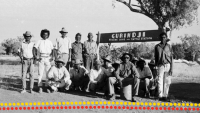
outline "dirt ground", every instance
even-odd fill
[[[0,103],[6,103],[37,102],[88,102],[88,101],[92,102],[100,101],[104,102],[104,101],[108,102],[109,101],[104,98],[102,98],[102,94],[100,93],[96,96],[95,96],[90,93],[81,92],[75,91],[70,91],[66,93],[58,92],[51,94],[44,93],[40,94],[36,92],[35,94],[25,93],[26,94],[21,94],[19,93],[21,89],[22,85],[21,84],[21,66],[19,65],[0,65]],[[172,100],[172,103],[200,103],[200,95],[199,97],[200,92],[199,87],[200,89],[200,79],[199,75],[200,71],[200,67],[199,65],[189,66],[185,64],[181,63],[176,63],[174,67],[174,73],[172,79],[172,85],[171,83],[169,94]],[[3,112],[8,112],[19,113],[23,112],[28,113],[26,112],[41,113],[52,113],[57,112],[61,113],[68,112],[98,112],[114,112],[116,113],[121,112],[125,112],[138,113],[136,112],[145,113],[162,112],[164,111],[148,110],[127,110],[111,109],[113,110],[107,109],[95,109],[73,110],[66,109],[62,110],[39,110],[13,111],[5,111]],[[148,99],[139,97],[135,97],[138,103],[139,102],[149,102],[156,103],[160,101],[158,101],[154,99]],[[129,102],[122,100],[118,99],[114,102]],[[34,76],[37,78],[37,69],[36,67]],[[178,112],[190,112],[188,111],[175,111]],[[35,80],[35,86],[38,84]],[[34,88],[35,92],[37,89],[37,87]],[[176,112],[174,111],[165,111],[168,112]],[[123,106],[128,106],[126,105],[120,105]],[[134,107],[136,106],[131,105]]]

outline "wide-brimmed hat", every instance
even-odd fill
[[[82,60],[78,59],[76,59],[74,64],[82,64],[83,63]]]
[[[32,37],[32,35],[30,31],[26,31],[23,35],[25,37]]]
[[[94,65],[101,65],[101,61],[99,60],[95,60],[94,63]]]
[[[127,52],[123,54],[121,58],[122,61],[123,59],[126,55],[129,55],[130,59],[131,62],[132,60],[132,55]]]
[[[60,63],[58,62],[65,64],[64,60],[61,58],[58,59],[54,61],[58,63]]]
[[[105,58],[101,58],[104,60],[109,62],[113,62],[111,60],[111,56],[107,55]]]
[[[64,27],[61,29],[62,30],[58,32],[62,33],[68,33],[66,29]]]
[[[146,66],[146,61],[142,59],[141,58],[138,62],[137,60],[137,66],[139,64],[143,64],[143,62]]]

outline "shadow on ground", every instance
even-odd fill
[[[185,102],[200,103],[200,98],[199,93],[200,95],[200,89],[199,91],[200,84],[198,83],[173,83],[172,85],[171,83],[169,94],[173,97],[171,97],[173,101],[171,102]],[[0,77],[0,89],[4,89],[7,90],[20,92],[22,88],[22,82],[20,77],[18,76],[13,76],[9,75],[5,77]],[[67,91],[68,94],[76,95],[85,97],[96,98],[101,98],[106,99],[103,93],[102,92],[98,92],[97,95],[92,94],[94,93],[88,92],[90,93],[78,91]],[[35,79],[34,89],[33,90],[37,92],[38,90],[37,83]],[[27,90],[29,90],[29,81],[27,81]],[[44,86],[44,92],[46,92],[46,88]],[[119,95],[117,95],[117,99],[120,99]],[[62,91],[61,93],[63,93]]]

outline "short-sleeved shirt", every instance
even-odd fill
[[[85,74],[87,74],[88,73],[86,69],[82,67],[81,67],[78,69],[72,68],[70,71],[70,75],[71,79],[75,81],[79,81],[80,79],[81,78],[85,76]]]
[[[98,50],[96,42],[94,41],[89,42],[88,40],[84,42],[84,47],[85,51],[89,54],[92,54],[97,55],[98,51],[96,50]]]
[[[83,60],[83,44],[81,43],[76,42],[72,43],[72,55],[71,59],[78,59]]]
[[[166,43],[166,44],[163,48],[160,42],[159,45],[158,43],[155,47],[155,62],[158,67],[158,65],[162,65],[166,64],[171,63],[172,51],[171,46],[170,45]]]
[[[22,52],[23,57],[28,58],[33,58],[33,54],[32,49],[33,51],[34,43],[33,42],[27,43],[28,42],[23,42],[21,46],[21,48],[20,52]]]
[[[150,77],[148,76],[152,77],[152,73],[149,67],[147,66],[145,66],[142,71],[140,68],[137,68],[139,74],[139,78],[141,78]]]
[[[47,40],[42,39],[40,40],[36,43],[34,47],[39,51],[41,56],[49,56],[54,48],[52,42],[50,40],[46,39]]]
[[[130,62],[126,63],[122,62],[120,65],[120,67],[118,71],[120,71],[118,73],[120,77],[124,78],[131,77],[135,77],[135,75],[138,79],[139,78],[139,74],[136,68],[133,63]]]
[[[65,38],[59,37],[61,38],[57,38],[56,41],[56,49],[61,53],[65,53],[69,54],[69,49],[73,48],[72,47],[71,44],[71,39],[70,41],[69,37],[63,37]]]
[[[70,79],[70,75],[66,68],[64,66],[60,68],[60,69],[54,66],[52,67],[51,68],[48,74],[48,78],[53,78],[57,80],[61,80],[64,79],[66,81]]]

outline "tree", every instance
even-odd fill
[[[187,54],[188,52],[190,56],[191,54],[192,58],[192,61],[196,60],[195,59],[196,54],[200,52],[200,37],[196,35],[190,35],[192,36],[188,35],[183,36],[185,37],[179,36],[179,37],[181,40],[184,46],[183,46],[186,51]]]
[[[185,58],[185,53],[184,48],[182,44],[172,44],[173,55],[174,59],[181,59]]]
[[[99,52],[100,58],[103,58],[107,56],[108,55],[110,55],[110,49],[108,45],[106,44],[102,45],[99,47]]]
[[[4,40],[1,44],[5,49],[7,55],[9,55],[13,53],[14,54],[16,54],[21,45],[21,43],[23,40],[23,38],[22,37],[18,37],[16,38],[12,38]]]
[[[158,28],[159,29],[166,32],[166,27],[169,27],[171,30],[178,29],[184,26],[185,25],[191,25],[193,22],[197,17],[197,11],[200,4],[200,1],[198,0],[135,0],[136,4],[132,2],[134,1],[132,0],[113,0],[122,3],[126,6],[133,12],[142,14],[148,17],[154,21],[157,24]]]

